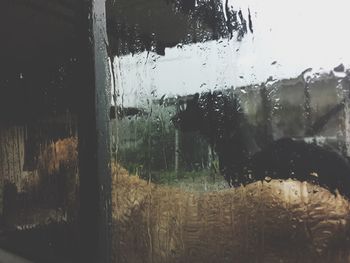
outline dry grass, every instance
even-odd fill
[[[334,196],[325,189],[305,183],[290,181],[272,181],[268,183],[255,183],[242,188],[205,193],[186,192],[176,188],[155,185],[142,180],[135,176],[129,176],[126,170],[118,166],[113,167],[113,216],[115,224],[115,243],[118,262],[134,263],[139,262],[241,262],[348,262],[349,247],[349,214],[350,210],[348,201],[339,196]]]
[[[118,262],[136,263],[140,262],[147,263],[199,262],[203,263],[224,262],[348,262],[350,249],[349,234],[349,215],[350,209],[348,201],[340,196],[335,196],[323,188],[290,180],[281,182],[276,180],[266,183],[257,182],[241,188],[207,192],[187,191],[174,187],[156,185],[145,181],[136,176],[129,175],[127,171],[118,165],[113,165],[112,184],[113,219],[115,255]],[[60,174],[68,171],[68,177],[75,180],[75,169],[77,157],[75,139],[68,139],[57,142],[47,149],[40,162],[44,164],[41,169],[49,174]],[[68,180],[66,184],[73,185],[77,183]],[[74,192],[68,188],[66,195]]]
[[[42,152],[39,157],[39,169],[43,174],[50,175],[59,172],[61,166],[72,166],[77,167],[77,159],[78,155],[77,148],[77,138],[72,137],[70,138],[60,139],[55,142],[53,142],[46,147]]]
[[[78,205],[78,179],[77,138],[68,138],[58,140],[42,147],[42,150],[38,157],[38,169],[26,177],[21,178],[22,189],[18,190],[13,182],[10,186],[12,190],[5,196],[7,204],[6,207],[5,219],[8,224],[21,228],[25,226],[29,228],[50,222],[72,220],[77,217]]]

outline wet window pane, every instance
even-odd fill
[[[346,262],[349,256],[348,223],[350,184],[349,145],[349,60],[346,48],[350,40],[344,33],[346,2],[340,0],[335,2],[265,1],[139,1],[132,5],[127,0],[107,1],[107,24],[114,88],[113,111],[117,113],[113,128],[113,187],[112,192],[115,252],[116,262]]]
[[[349,262],[350,135],[349,118],[350,58],[347,51],[350,41],[346,29],[349,6],[346,0],[325,1],[229,0],[107,0],[104,8],[104,1],[55,1],[45,4],[38,0],[0,4],[6,26],[0,26],[0,34],[7,37],[0,45],[0,157],[0,247],[36,262],[108,262],[110,244],[114,262]],[[0,262],[6,253],[0,251]]]

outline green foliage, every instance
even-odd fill
[[[171,185],[175,185],[181,182],[194,182],[198,181],[198,179],[206,177],[207,178],[208,178],[210,174],[210,170],[202,170],[200,171],[181,171],[177,173],[173,171],[166,171],[158,173],[155,179],[153,180],[157,182],[157,183]]]
[[[185,177],[193,178],[197,176],[195,172],[209,168],[208,159],[208,144],[197,132],[185,133],[180,133],[179,140],[179,165],[178,169],[184,172],[175,173],[175,128],[171,121],[171,117],[175,115],[175,107],[170,106],[166,107],[153,104],[151,109],[148,110],[149,114],[142,116],[137,116],[120,120],[118,124],[118,142],[117,161],[131,173],[139,175],[143,179],[150,180],[161,183],[166,182],[172,182]]]
[[[172,109],[156,106],[151,109],[152,115],[133,117],[129,119],[124,119],[119,122],[118,132],[119,136],[118,151],[117,157],[118,161],[132,173],[136,174],[145,179],[149,179],[152,171],[170,170],[174,170],[174,144],[175,130],[170,121],[171,114],[168,112]]]

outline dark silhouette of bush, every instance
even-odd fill
[[[181,110],[171,119],[176,127],[184,132],[191,131],[198,131],[206,138],[218,155],[220,171],[231,186],[245,185],[259,180],[270,179],[286,179],[290,178],[317,184],[328,189],[334,194],[337,188],[340,193],[350,198],[350,166],[347,159],[343,158],[339,153],[329,147],[322,147],[315,144],[289,138],[283,138],[265,145],[257,145],[255,139],[260,136],[256,131],[260,130],[248,123],[240,106],[239,99],[232,94],[219,91],[196,94],[186,102],[186,108]]]

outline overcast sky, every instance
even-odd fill
[[[151,53],[148,57],[146,52],[132,56],[130,55],[116,59],[115,67],[118,77],[118,86],[122,96],[124,106],[136,105],[141,103],[153,93],[159,97],[165,94],[169,96],[189,94],[210,89],[240,86],[264,82],[270,75],[277,79],[294,77],[298,75],[305,69],[311,67],[316,71],[329,70],[342,63],[348,68],[350,64],[350,37],[348,32],[350,1],[345,0],[235,0],[231,3],[235,10],[241,8],[247,18],[247,8],[251,10],[254,29],[254,34],[248,33],[240,43],[234,37],[230,40],[226,39],[166,49],[164,57]]]

